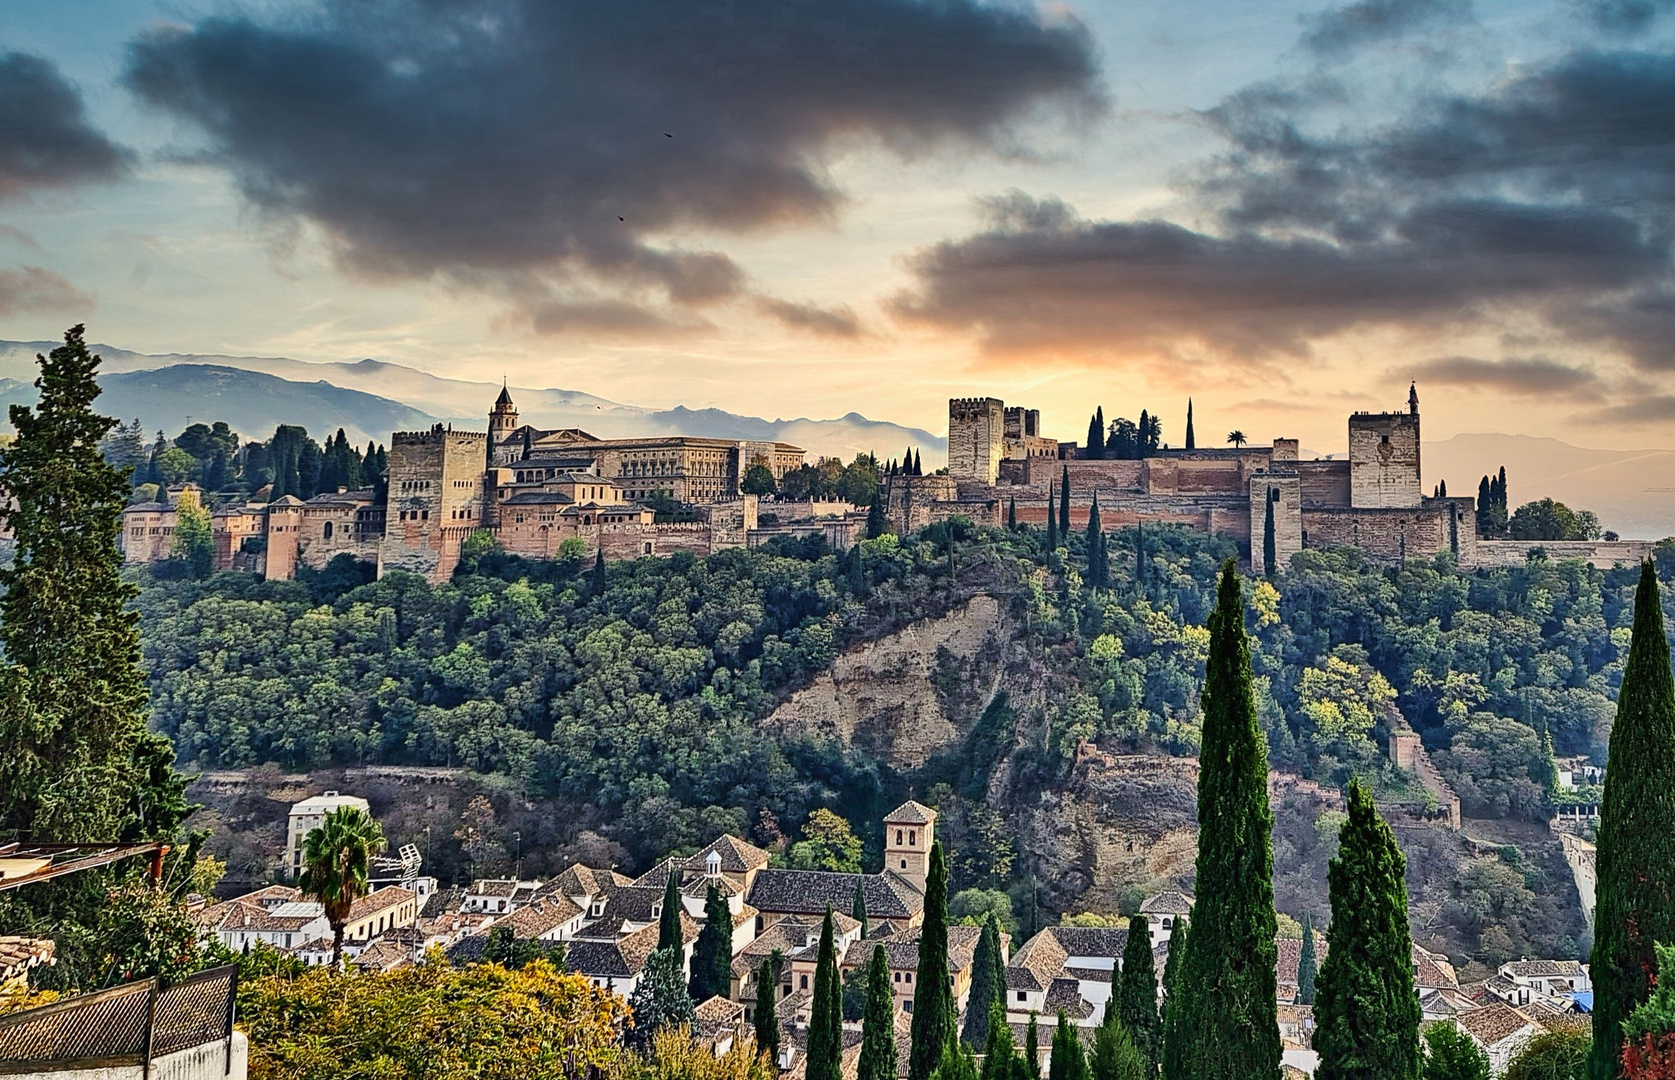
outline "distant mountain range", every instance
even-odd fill
[[[286,358],[183,354],[150,355],[101,344],[91,347],[104,358],[100,408],[126,421],[139,417],[147,429],[178,433],[188,421],[225,420],[247,438],[265,438],[277,423],[301,423],[316,437],[332,434],[340,425],[355,443],[387,442],[391,431],[425,428],[439,421],[482,431],[499,388],[488,382],[449,379],[400,365],[368,359],[349,363],[311,363]],[[620,403],[582,392],[552,388],[513,387],[521,420],[544,428],[579,427],[600,438],[677,434],[733,439],[782,440],[805,448],[814,457],[837,456],[847,460],[864,451],[897,458],[910,445],[921,452],[927,467],[945,462],[947,440],[924,430],[870,419],[852,411],[838,419],[766,419],[713,409],[656,409]],[[50,350],[57,343],[0,341],[0,403],[34,400],[35,354]]]
[[[147,431],[179,432],[189,421],[225,420],[247,438],[265,438],[278,423],[300,423],[320,438],[342,427],[356,444],[388,441],[391,431],[422,429],[440,421],[481,431],[499,387],[490,382],[449,379],[404,366],[369,359],[343,363],[311,363],[286,358],[182,354],[150,355],[97,344],[104,361],[100,408],[126,421],[139,417]],[[1443,478],[1452,494],[1475,494],[1480,476],[1506,465],[1513,507],[1544,496],[1597,512],[1605,527],[1635,538],[1675,535],[1675,449],[1599,450],[1578,447],[1552,438],[1496,434],[1463,434],[1422,446],[1423,482],[1427,493]],[[932,469],[946,461],[946,439],[921,429],[870,419],[852,411],[836,419],[765,419],[713,409],[650,409],[570,389],[513,387],[521,419],[545,428],[578,427],[603,438],[676,433],[732,439],[782,440],[804,447],[813,456],[851,457],[867,450],[892,458],[912,444]],[[0,341],[0,405],[34,401],[35,356],[57,343]]]

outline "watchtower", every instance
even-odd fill
[[[910,800],[885,817],[885,871],[912,883],[922,892],[926,887],[928,875],[930,850],[934,841],[934,826],[938,815],[935,810]]]
[[[1006,414],[1004,403],[996,398],[949,399],[949,475],[962,480],[976,480],[992,486],[998,477],[999,465],[1004,453]]]
[[[1377,413],[1357,412],[1349,418],[1349,443],[1351,506],[1357,508],[1404,508],[1420,506],[1422,497],[1420,478],[1420,422],[1416,387],[1410,387],[1408,412]]]

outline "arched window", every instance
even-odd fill
[[[329,521],[323,525],[323,538],[328,540],[332,538],[334,529],[333,523]]]

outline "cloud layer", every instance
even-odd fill
[[[538,327],[662,328],[670,313],[626,310],[649,302],[691,309],[740,295],[747,285],[741,269],[723,253],[688,249],[665,238],[690,230],[748,232],[808,223],[833,216],[844,200],[824,168],[832,149],[856,137],[879,141],[908,158],[951,145],[1003,150],[1043,108],[1083,112],[1102,107],[1090,36],[1076,23],[964,0],[903,0],[664,2],[657,0],[328,0],[317,20],[281,25],[231,16],[150,34],[132,44],[125,82],[143,99],[201,130],[209,157],[231,169],[247,198],[269,212],[318,224],[335,241],[344,264],[365,274],[446,278],[513,294]]]
[[[21,195],[31,189],[63,186],[87,180],[111,178],[125,171],[130,156],[89,124],[81,95],[48,60],[27,53],[0,53],[0,199]]]

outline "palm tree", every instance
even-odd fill
[[[1227,442],[1237,447],[1241,447],[1247,443],[1247,438],[1241,430],[1235,430],[1228,433],[1227,438]]]
[[[340,968],[345,923],[355,902],[367,894],[370,866],[372,857],[386,848],[386,839],[380,826],[365,810],[351,806],[341,806],[326,815],[321,824],[306,834],[303,847],[303,870],[299,884],[302,895],[319,901],[333,930],[333,970]]]

